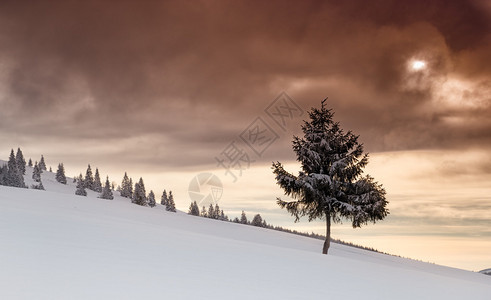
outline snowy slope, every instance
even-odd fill
[[[316,299],[457,299],[491,299],[491,276],[394,257],[334,244],[328,256],[321,255],[322,241],[270,230],[190,216],[181,212],[169,214],[159,205],[155,208],[139,207],[118,196],[113,201],[98,199],[92,191],[87,198],[74,195],[75,186],[70,179],[67,187],[55,182],[53,173],[44,172],[43,183],[47,191],[20,189],[0,186],[0,299]]]

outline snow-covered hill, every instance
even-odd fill
[[[67,186],[55,182],[53,173],[44,172],[43,183],[47,191],[0,187],[0,299],[362,299],[491,299],[491,277],[476,273],[389,256],[340,245],[333,244],[329,256],[321,255],[322,241],[261,228],[191,216],[181,212],[175,213],[166,212],[159,204],[156,208],[139,207],[116,195],[114,201],[98,199],[95,193],[89,191],[89,197],[74,196],[75,187],[71,180]],[[28,168],[27,179],[32,169]]]

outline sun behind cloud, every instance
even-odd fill
[[[418,71],[426,68],[426,62],[421,60],[413,60],[410,65],[411,65],[411,69],[415,71]]]

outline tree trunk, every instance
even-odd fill
[[[327,254],[330,246],[330,231],[331,223],[330,216],[329,214],[326,218],[326,237],[323,248],[323,254]]]

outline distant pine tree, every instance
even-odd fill
[[[99,198],[103,199],[112,200],[114,199],[111,187],[109,181],[108,176],[107,176],[105,184],[103,189],[102,190],[101,194]]]
[[[91,189],[96,192],[97,192],[101,193],[103,189],[99,173],[98,168],[96,168],[94,179],[93,185]]]
[[[134,190],[132,202],[138,205],[145,206],[147,205],[147,201],[144,183],[142,178],[140,178],[139,182],[135,184],[135,188]]]
[[[22,175],[25,175],[26,169],[26,162],[22,152],[20,148],[18,148],[15,159],[16,159],[16,162],[18,170],[19,170]]]
[[[148,204],[150,207],[154,207],[156,206],[155,195],[153,191],[151,190],[148,195]]]
[[[84,181],[84,187],[87,189],[92,189],[92,188],[94,184],[94,179],[90,164],[89,164],[87,169]]]
[[[243,224],[248,224],[248,221],[246,215],[244,211],[242,211],[241,217],[240,219],[240,223]]]
[[[130,191],[130,182],[126,172],[125,172],[124,176],[122,180],[120,194],[122,197],[131,198]]]
[[[166,190],[164,189],[163,193],[161,197],[161,205],[167,206],[168,200],[168,198]]]
[[[33,167],[33,163],[31,158],[29,158],[28,166],[31,167]]]
[[[208,210],[207,217],[210,218],[215,219],[216,217],[215,210],[213,204],[210,203]]]
[[[207,211],[205,206],[203,206],[200,214],[202,218],[203,217],[207,217],[208,215],[207,216]]]
[[[262,222],[263,224],[262,216],[261,218],[260,214],[256,214],[251,222],[251,225],[259,227],[262,227]]]
[[[229,217],[225,215],[223,210],[221,210],[220,213],[220,215],[218,219],[222,221],[226,221],[230,220],[227,218]]]
[[[219,208],[218,204],[215,204],[214,212],[215,212],[214,218],[216,219],[220,219],[221,212],[220,210],[220,206]]]
[[[40,182],[41,180],[41,169],[39,167],[38,163],[36,162],[33,169],[32,178],[35,182]]]
[[[0,166],[0,185],[8,185],[7,182],[7,178],[8,170],[7,165],[3,164],[5,165]]]
[[[82,175],[81,173],[77,180],[77,184],[75,194],[81,196],[87,196],[87,193],[85,189],[85,186]]]
[[[65,175],[65,171],[63,163],[59,163],[57,171],[55,177],[58,182],[63,184],[67,184],[67,180]]]
[[[197,201],[195,201],[191,203],[189,209],[188,214],[196,216],[199,216],[200,214],[199,208],[196,202]]]
[[[41,154],[41,159],[38,165],[41,171],[46,171],[47,169],[46,164],[44,158],[43,154],[42,156]]]
[[[16,158],[15,158],[13,149],[12,148],[8,163],[7,164],[7,180],[6,182],[8,186],[15,187],[23,188],[26,187],[25,185],[23,176],[17,165],[17,163]]]
[[[169,196],[166,205],[166,209],[167,211],[176,212],[176,209],[174,200],[173,196],[172,191],[169,191]]]
[[[133,182],[131,177],[129,180],[128,195],[130,196],[128,196],[131,200],[133,197],[134,193]]]
[[[233,220],[234,223],[240,223],[240,221],[238,217],[235,217]]]
[[[52,169],[50,165],[49,169],[49,173],[50,171],[52,174]]]

